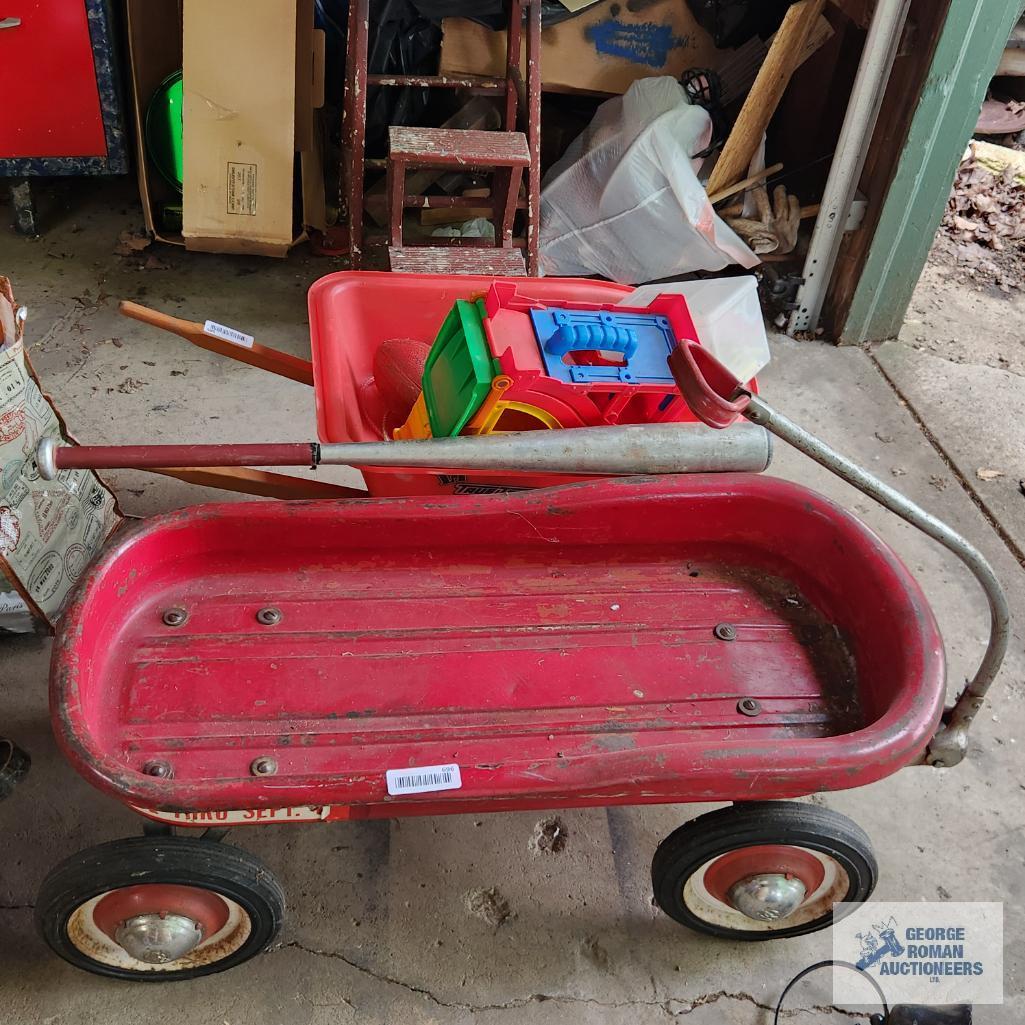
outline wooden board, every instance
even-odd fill
[[[811,31],[821,15],[826,0],[801,0],[789,9],[728,138],[708,183],[707,190],[710,194],[719,192],[733,184],[744,176],[778,105],[793,73],[800,64]]]

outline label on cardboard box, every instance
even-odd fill
[[[245,163],[227,162],[227,214],[255,216],[257,212],[257,165],[253,163]]]

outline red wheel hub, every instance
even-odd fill
[[[764,845],[738,849],[722,856],[712,863],[704,874],[704,885],[709,894],[723,903],[729,905],[728,892],[737,882],[755,875],[768,874],[781,874],[787,876],[796,876],[804,884],[806,896],[811,896],[821,885],[825,877],[825,869],[821,861],[810,852],[799,848],[781,845]]]
[[[127,920],[138,916],[172,914],[191,919],[201,927],[203,937],[208,938],[220,931],[228,920],[229,910],[224,900],[212,891],[177,884],[141,884],[115,890],[103,897],[93,909],[93,919],[97,927],[113,940],[119,926]]]

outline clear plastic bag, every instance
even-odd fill
[[[708,144],[712,125],[707,111],[689,104],[681,86],[670,76],[637,80],[624,95],[602,103],[588,129],[577,138],[547,174],[542,194],[540,242],[541,265],[544,274],[566,276],[598,274],[619,282],[638,283],[700,270],[720,270],[732,262],[751,268],[760,260],[716,214],[696,174],[701,161],[691,158]]]

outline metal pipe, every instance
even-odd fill
[[[698,423],[602,427],[458,437],[426,440],[331,444],[306,443],[259,445],[60,446],[51,438],[42,439],[37,451],[37,465],[44,480],[53,480],[61,469],[100,469],[173,467],[343,465],[526,471],[530,472],[613,475],[712,472],[760,472],[769,466],[772,442],[763,428],[741,423],[726,431],[717,431]]]
[[[797,305],[789,321],[789,333],[813,330],[817,327],[828,286],[830,282],[857,185],[862,172],[909,8],[910,0],[879,0],[872,18],[845,118],[832,162],[803,271],[803,283],[797,293]]]
[[[966,755],[969,726],[983,705],[986,694],[1000,667],[1007,649],[1010,633],[1010,612],[1005,594],[993,570],[983,555],[961,535],[904,496],[791,421],[754,395],[750,395],[744,414],[752,423],[762,426],[945,547],[962,561],[973,574],[985,593],[991,617],[991,632],[984,656],[974,676],[945,715],[943,724],[930,743],[925,758],[928,764],[938,767],[949,767],[958,764]]]
[[[60,446],[51,438],[43,438],[37,449],[37,463],[43,480],[53,480],[61,469],[139,469],[188,467],[309,466],[314,464],[316,446],[309,443],[263,444],[99,446]]]

